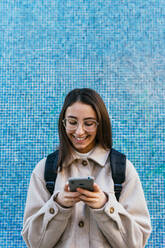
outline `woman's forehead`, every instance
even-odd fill
[[[84,119],[85,118],[96,118],[96,113],[92,107],[93,106],[84,103],[78,102],[76,102],[70,106],[66,109],[65,117],[71,116],[74,117],[78,118],[80,117]]]

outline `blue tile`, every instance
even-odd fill
[[[163,214],[164,204],[164,151],[163,147],[165,139],[164,122],[165,103],[164,70],[165,66],[164,15],[164,0],[119,1],[109,0],[96,0],[92,1],[80,0],[71,1],[67,0],[45,1],[34,1],[30,0],[16,1],[1,0],[0,5],[0,113],[0,138],[0,160],[1,184],[0,211],[1,215],[0,228],[0,243],[2,248],[26,247],[20,235],[27,190],[31,173],[37,162],[54,150],[58,143],[58,118],[66,93],[76,87],[89,87],[98,91],[105,102],[111,118],[113,131],[114,147],[126,153],[127,157],[132,161],[138,172],[143,186],[152,221],[153,231],[146,247],[162,248],[164,232],[164,218]]]

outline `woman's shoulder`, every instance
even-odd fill
[[[38,162],[33,170],[32,174],[34,174],[40,178],[40,179],[44,180],[44,174],[46,159],[46,157],[42,159]]]
[[[127,180],[131,178],[132,177],[138,177],[138,173],[137,173],[136,169],[133,164],[129,159],[126,159],[126,178]]]

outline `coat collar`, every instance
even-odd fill
[[[101,145],[96,145],[95,149],[89,154],[87,158],[90,160],[91,160],[103,167],[105,164],[109,155],[110,150],[109,149],[105,150]],[[76,160],[80,159],[79,155],[73,150],[71,156],[67,159],[66,160],[65,162],[64,160],[63,167],[67,168],[65,167],[68,167],[70,165]]]

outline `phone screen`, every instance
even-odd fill
[[[81,188],[91,191],[93,191],[93,187],[94,179],[93,177],[89,177],[77,178],[73,177],[68,179],[69,183],[70,190],[71,192],[75,192],[77,188]]]

